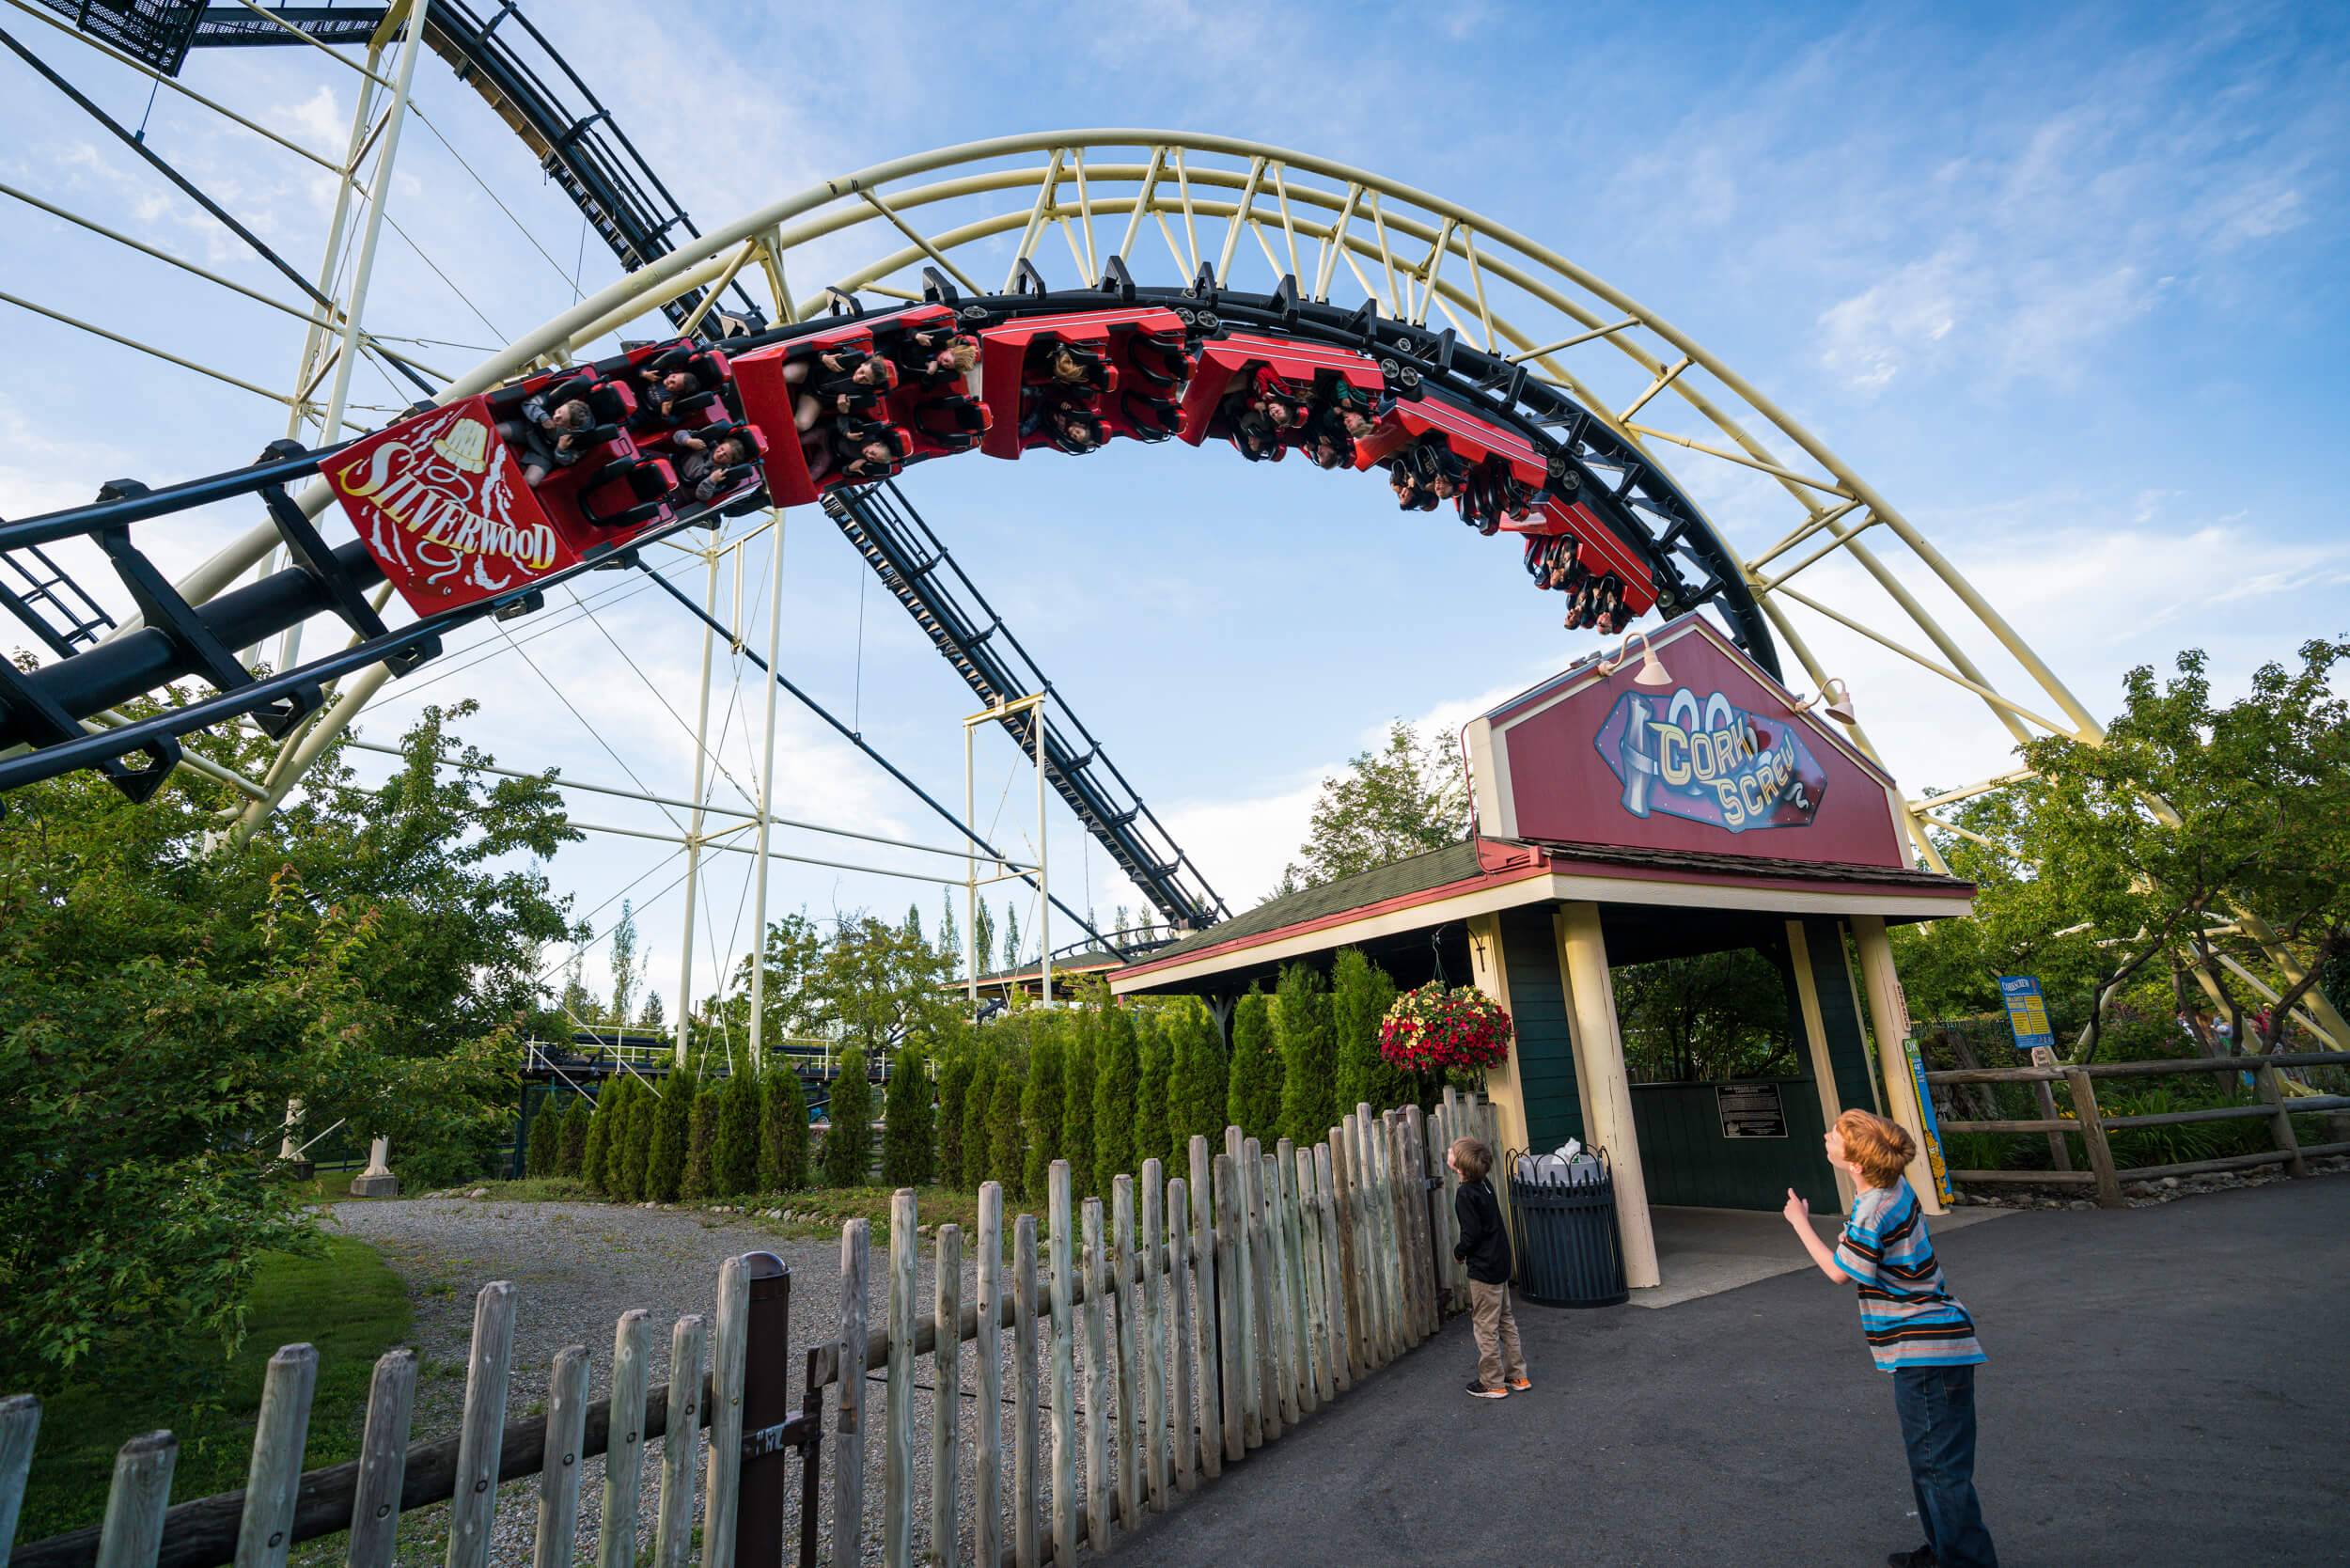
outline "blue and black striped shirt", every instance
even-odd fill
[[[1985,1360],[1967,1309],[1949,1293],[1914,1192],[1905,1179],[1897,1179],[1891,1186],[1863,1189],[1856,1197],[1835,1252],[1837,1265],[1856,1283],[1863,1334],[1879,1370],[1982,1363]]]

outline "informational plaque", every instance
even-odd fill
[[[1724,1138],[1786,1138],[1789,1135],[1779,1083],[1778,1082],[1727,1083],[1716,1085],[1717,1111]]]

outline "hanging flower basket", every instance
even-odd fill
[[[1468,986],[1447,988],[1435,981],[1400,996],[1387,1011],[1380,1031],[1380,1050],[1387,1063],[1413,1074],[1434,1074],[1453,1069],[1482,1072],[1506,1061],[1512,1035],[1509,1013],[1480,991]]]

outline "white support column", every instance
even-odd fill
[[[1502,952],[1499,913],[1474,916],[1466,921],[1473,981],[1480,992],[1516,1019],[1512,1004]],[[1496,1110],[1501,1140],[1505,1148],[1529,1149],[1530,1141],[1518,1049],[1514,1038],[1508,1057],[1499,1068],[1487,1071],[1484,1092]]]
[[[1811,964],[1807,933],[1801,919],[1790,918],[1784,924],[1792,972],[1808,1043],[1808,1054],[1822,1111],[1824,1128],[1832,1126],[1842,1109],[1835,1077],[1819,992]],[[1856,1194],[1850,1174],[1841,1168],[1831,1168],[1843,1208],[1849,1211]]]
[[[362,318],[384,212],[388,201],[398,149],[431,0],[412,0],[374,178],[370,185],[367,219],[354,266],[352,289],[344,305],[341,340],[321,431],[322,440],[334,441],[341,430],[353,367],[359,353]],[[301,625],[289,628],[280,641],[279,668],[289,667],[299,659]],[[356,170],[346,168],[343,188],[346,196]],[[353,134],[364,134],[355,125]]]
[[[1850,918],[1859,953],[1888,1114],[1909,1133],[1918,1149],[1905,1172],[1922,1210],[1931,1216],[1944,1212],[1926,1154],[1926,1137],[1915,1083],[1904,1047],[1908,1022],[1885,923],[1881,916],[1856,915]]]
[[[754,868],[754,932],[749,1030],[749,1055],[754,1072],[760,1066],[762,1054],[764,967],[763,960],[767,924],[767,889],[777,712],[779,640],[785,557],[785,515],[781,509],[772,509],[772,569],[763,750],[758,807],[757,853]]]
[[[1627,1281],[1632,1288],[1654,1287],[1660,1280],[1654,1238],[1598,904],[1587,901],[1562,904],[1559,929],[1564,970],[1570,980],[1569,1007],[1575,1023],[1576,1069],[1587,1108],[1587,1140],[1607,1150],[1613,1175]]]
[[[979,933],[978,909],[979,905],[976,846],[972,825],[975,814],[974,785],[974,743],[972,727],[967,723],[964,726],[965,789],[964,823],[966,838],[966,911],[964,935],[964,958],[966,973],[966,996],[969,1020],[976,1023],[979,1010],[977,937]]]
[[[698,870],[705,822],[704,803],[708,742],[707,734],[714,640],[714,618],[719,579],[718,550],[714,542],[703,552],[707,572],[703,629],[694,763],[693,807],[687,844],[687,863],[681,942],[681,975],[677,1013],[675,1055],[679,1067],[687,1065],[693,990]],[[723,987],[726,977],[720,976],[717,982]],[[759,950],[763,954],[763,931]]]
[[[1052,998],[1052,979],[1050,958],[1049,921],[1051,903],[1046,868],[1046,773],[1044,750],[1045,709],[1041,692],[1032,717],[1036,775],[1037,831],[1037,868],[1040,897],[1037,926],[1040,953],[1041,1001],[1048,1006]]]

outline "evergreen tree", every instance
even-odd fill
[[[720,1092],[717,1127],[713,1162],[713,1196],[724,1199],[751,1193],[757,1189],[760,1136],[761,1091],[759,1079],[745,1068],[729,1074]]]
[[[959,976],[964,973],[963,936],[954,907],[952,890],[942,888],[942,918],[940,923],[937,949],[948,964],[948,972]]]
[[[1063,1117],[1059,1157],[1070,1162],[1073,1200],[1081,1202],[1086,1196],[1101,1196],[1105,1185],[1096,1166],[1094,1105],[1104,1014],[1098,1008],[1086,1007],[1068,1014],[1068,1041],[1064,1061]]]
[[[564,983],[556,1005],[564,1019],[563,1036],[567,1041],[574,1029],[594,1025],[602,1011],[584,982],[585,946],[593,940],[592,923],[583,922],[577,930],[579,945],[573,947],[564,967]]]
[[[607,1192],[606,1160],[617,1113],[616,1101],[624,1085],[608,1083],[600,1090],[592,1103],[592,1113],[588,1120],[580,1172],[582,1178],[591,1189],[599,1193]]]
[[[923,1185],[932,1179],[936,1152],[932,1086],[923,1048],[910,1042],[896,1052],[885,1088],[883,1163],[883,1184],[892,1187]]]
[[[1016,969],[1020,965],[1022,955],[1022,938],[1016,907],[1008,902],[1004,911],[1002,930],[1002,967],[1007,970]]]
[[[966,1139],[968,1103],[975,1064],[972,1047],[966,1045],[947,1052],[937,1068],[938,1119],[937,1146],[937,1181],[950,1189],[964,1190],[976,1184],[968,1178],[971,1160]]]
[[[671,1032],[666,1011],[666,1002],[663,993],[657,990],[648,990],[636,1025],[640,1030],[658,1036],[666,1036]]]
[[[1139,1175],[1136,1115],[1139,1074],[1138,1046],[1133,1011],[1109,1001],[1103,1009],[1098,1044],[1093,1109],[1094,1159],[1098,1190],[1108,1194],[1118,1174]]]
[[[961,1137],[962,1157],[960,1186],[972,1191],[990,1179],[997,1179],[993,1164],[990,1128],[997,1064],[997,1048],[982,1037],[966,1047],[965,1078]]]
[[[584,1164],[585,1145],[591,1119],[589,1102],[583,1097],[573,1096],[569,1099],[562,1120],[561,1136],[555,1174],[575,1180],[581,1176]]]
[[[1225,1128],[1233,1119],[1229,1105],[1230,1062],[1222,1027],[1202,1003],[1190,1001],[1185,1011],[1191,1042],[1190,1133],[1207,1137],[1212,1149],[1221,1146]]]
[[[770,1066],[760,1082],[758,1187],[760,1192],[780,1193],[803,1188],[808,1184],[810,1127],[804,1090],[797,1071],[787,1062]]]
[[[1230,1121],[1241,1128],[1244,1137],[1253,1137],[1269,1145],[1277,1136],[1281,1090],[1280,1066],[1273,1040],[1271,1000],[1254,987],[1238,1001],[1234,1015],[1232,1049],[1229,1072],[1228,1112]]]
[[[1021,1107],[1023,1140],[1022,1190],[1028,1194],[1045,1194],[1050,1165],[1063,1156],[1067,1050],[1052,1019],[1040,1017],[1032,1021],[1033,1034]]]
[[[1379,1050],[1379,1029],[1398,993],[1393,980],[1357,949],[1349,948],[1337,954],[1333,968],[1331,999],[1336,1116],[1348,1114],[1360,1103],[1383,1108],[1400,1104],[1411,1093],[1406,1075],[1387,1063]]]
[[[1336,1122],[1330,998],[1320,973],[1303,963],[1293,963],[1281,970],[1274,1025],[1284,1073],[1278,1134],[1308,1146]]]
[[[992,972],[995,965],[995,929],[992,908],[986,900],[981,899],[976,906],[974,939],[977,974],[983,975]]]
[[[559,1143],[558,1112],[554,1106],[551,1096],[542,1096],[537,1113],[525,1124],[524,1176],[536,1178],[551,1175],[555,1152]]]
[[[689,1115],[689,1127],[684,1167],[680,1184],[680,1197],[688,1200],[702,1200],[716,1197],[715,1162],[722,1089],[716,1081],[698,1085]]]
[[[1152,1157],[1164,1159],[1170,1140],[1168,1039],[1158,1012],[1136,1010],[1133,1018],[1136,1040],[1136,1084],[1134,1102],[1133,1152],[1135,1172],[1139,1180],[1142,1164]]]
[[[625,1027],[634,1014],[633,1005],[636,991],[642,980],[642,970],[639,964],[637,933],[631,902],[623,899],[621,916],[611,936],[611,964],[614,981],[614,994],[606,1018],[615,1028]]]
[[[690,1145],[693,1115],[699,1086],[691,1069],[673,1072],[664,1083],[648,1138],[643,1197],[662,1202],[675,1202],[682,1194]]]
[[[1193,1028],[1190,1020],[1192,1006],[1187,999],[1161,1011],[1158,1022],[1165,1066],[1165,1146],[1170,1172],[1188,1172],[1188,1140],[1194,1129],[1195,1111],[1191,1063]]]
[[[868,1060],[862,1050],[851,1050],[841,1058],[839,1074],[832,1086],[829,1109],[829,1128],[821,1152],[824,1184],[838,1188],[869,1184],[872,1132],[872,1109]]]
[[[614,1129],[610,1160],[618,1174],[613,1185],[614,1196],[627,1202],[639,1202],[648,1197],[648,1174],[652,1137],[661,1118],[662,1105],[649,1086],[631,1075],[626,1084],[630,1091]]]
[[[1025,1183],[1026,1147],[1023,1118],[1025,1076],[1021,1058],[1006,1051],[995,1056],[990,1070],[986,1177],[1001,1183],[1009,1197],[1022,1197],[1029,1191]]]

